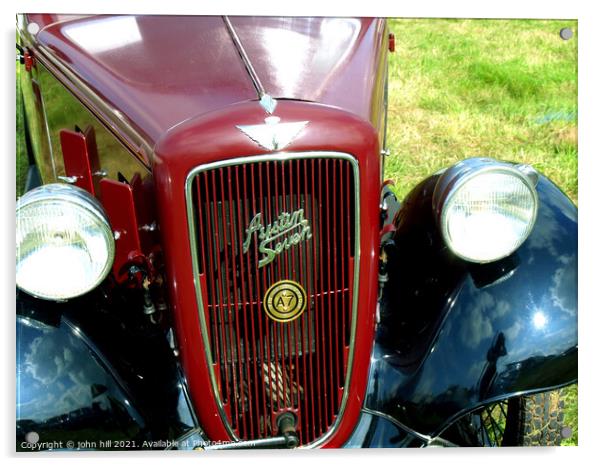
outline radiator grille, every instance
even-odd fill
[[[310,443],[322,436],[333,424],[340,411],[349,359],[350,331],[352,323],[356,233],[355,177],[354,162],[347,157],[304,157],[202,167],[192,179],[189,201],[192,205],[201,298],[209,347],[206,351],[211,360],[219,404],[235,438],[249,440],[277,436],[276,419],[284,411],[292,411],[298,419],[298,432],[302,444]],[[297,244],[286,244],[272,261],[260,268],[259,263],[267,255],[260,247],[260,231],[249,233],[249,223],[261,212],[261,225],[286,224],[287,214],[300,212],[296,218],[306,219],[311,232]],[[270,318],[263,309],[263,299],[267,289],[279,280],[291,280],[300,284],[307,293],[307,307],[300,317],[290,322],[278,322]],[[293,226],[263,246],[278,251],[278,245],[301,231],[301,226]]]

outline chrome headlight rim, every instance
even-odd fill
[[[433,209],[438,227],[445,244],[457,257],[470,263],[485,264],[495,262],[511,255],[523,244],[530,235],[535,225],[539,208],[539,201],[536,187],[537,185],[538,174],[530,165],[509,163],[490,158],[476,157],[463,160],[443,171],[435,187],[433,195]],[[533,204],[530,220],[520,242],[511,250],[494,258],[478,259],[464,254],[455,247],[446,225],[447,214],[455,198],[464,186],[476,177],[496,173],[512,176],[521,181],[530,193]]]
[[[67,202],[83,208],[87,210],[110,226],[108,218],[102,206],[98,200],[85,190],[76,186],[59,183],[52,183],[37,187],[26,193],[17,200],[16,207],[17,211],[26,206],[38,202],[52,200],[58,200]]]
[[[57,302],[65,301],[85,295],[100,285],[106,278],[110,272],[115,258],[115,242],[112,229],[107,215],[99,201],[87,191],[76,186],[59,183],[50,183],[33,189],[22,196],[16,201],[17,233],[18,238],[19,218],[19,212],[28,207],[38,204],[68,204],[91,215],[103,230],[101,234],[106,238],[107,254],[105,263],[96,279],[79,292],[63,296],[59,296],[40,292],[17,283],[17,287],[24,292],[36,298]],[[17,261],[18,259],[19,244],[17,244]]]

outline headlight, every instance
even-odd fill
[[[82,295],[96,287],[107,275],[112,265],[115,247],[111,228],[100,203],[87,192],[77,187],[61,184],[49,184],[30,191],[18,200],[16,210],[16,283],[19,288],[34,296],[50,300],[64,300]]]
[[[523,243],[530,233],[536,220],[537,208],[537,194],[535,189],[537,174],[531,167],[514,165],[495,161],[491,159],[476,158],[463,161],[449,168],[438,181],[433,198],[433,206],[445,243],[456,255],[471,262],[484,263],[495,261],[511,254]]]

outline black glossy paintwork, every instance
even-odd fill
[[[63,304],[40,301],[18,292],[17,313],[17,450],[29,450],[30,446],[23,443],[27,432],[38,432],[41,442],[62,442],[62,447],[55,443],[53,448],[69,448],[66,441],[83,442],[81,448],[110,449],[152,448],[152,444],[143,442],[173,440],[194,428],[196,424],[185,391],[185,385],[161,327],[150,323],[133,296],[127,297],[116,291],[110,301],[101,289],[88,295]]]
[[[381,322],[378,329],[365,406],[389,415],[422,434],[436,435],[454,418],[491,400],[572,383],[577,377],[577,213],[575,206],[547,179],[540,177],[537,189],[540,201],[537,221],[531,236],[512,256],[496,263],[485,265],[469,264],[456,258],[444,245],[433,220],[430,196],[438,177],[431,177],[421,184],[409,195],[395,219],[397,230],[394,247],[389,248],[389,281],[381,305]]]
[[[402,428],[394,422],[384,416],[362,410],[356,427],[351,436],[343,446],[343,448],[390,448],[413,447],[423,447],[426,443]]]
[[[133,406],[130,399],[111,373],[68,321],[62,320],[58,327],[45,326],[29,318],[18,318],[17,323],[17,336],[19,343],[17,354],[17,450],[27,451],[38,446],[26,443],[26,436],[30,431],[39,434],[40,444],[50,443],[53,448],[69,448],[68,441],[76,442],[75,448],[83,446],[80,442],[91,441],[100,442],[125,440],[139,442],[146,438],[146,428],[143,418]]]

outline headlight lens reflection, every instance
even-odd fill
[[[75,187],[61,184],[50,184],[31,191],[18,200],[16,214],[16,278],[17,286],[26,292],[40,298],[61,301],[81,295],[95,288],[107,275],[113,262],[115,245],[110,225],[99,203],[87,192]]]

